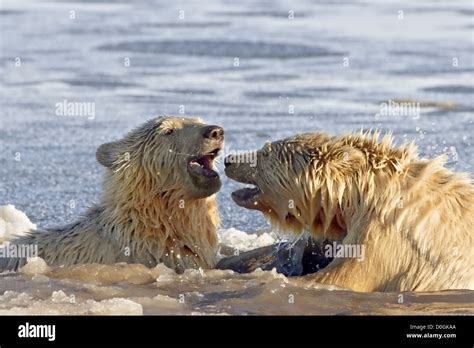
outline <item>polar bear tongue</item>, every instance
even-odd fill
[[[207,169],[212,170],[213,160],[213,156],[209,155],[205,155],[196,161],[201,164],[202,164],[205,169]]]

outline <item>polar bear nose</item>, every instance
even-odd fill
[[[205,130],[203,135],[206,138],[214,140],[223,140],[224,136],[224,129],[218,126],[208,126]]]

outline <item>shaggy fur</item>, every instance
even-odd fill
[[[39,254],[49,265],[69,265],[83,263],[97,263],[110,264],[118,262],[140,263],[151,267],[161,262],[181,273],[185,268],[212,268],[216,262],[217,236],[216,232],[219,221],[214,194],[220,187],[219,179],[196,178],[191,179],[187,169],[190,159],[222,147],[222,139],[207,139],[203,135],[208,127],[199,120],[169,117],[161,117],[148,122],[131,132],[122,140],[100,146],[97,152],[97,161],[107,168],[104,184],[105,191],[101,202],[91,207],[79,221],[62,228],[34,232],[14,240],[12,244],[38,245]],[[17,269],[27,261],[21,258],[0,259],[0,269]]]
[[[309,231],[320,241],[329,240],[348,245],[365,245],[365,254],[363,261],[352,258],[336,258],[328,267],[317,273],[303,278],[361,291],[432,291],[446,289],[474,289],[474,187],[468,174],[454,173],[443,167],[444,157],[428,160],[420,159],[413,143],[393,148],[391,136],[387,134],[380,142],[378,134],[361,133],[335,137],[324,134],[302,134],[266,145],[257,152],[257,167],[243,163],[248,154],[226,159],[226,172],[229,177],[240,182],[256,185],[254,189],[243,189],[232,193],[236,203],[246,208],[260,210],[275,228],[297,232]]]

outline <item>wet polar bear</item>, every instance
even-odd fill
[[[110,264],[118,262],[140,263],[151,267],[161,262],[181,273],[185,268],[212,268],[216,262],[218,216],[214,194],[220,189],[221,183],[213,165],[214,160],[223,146],[223,131],[222,127],[205,125],[200,119],[161,117],[150,120],[118,141],[104,144],[99,147],[96,155],[98,162],[107,168],[104,184],[105,191],[100,203],[93,206],[76,222],[65,227],[30,233],[14,240],[10,244],[37,245],[41,256],[49,265],[68,265],[86,263],[99,263]],[[27,261],[22,258],[0,259],[0,270],[17,269]]]
[[[433,291],[445,289],[472,289],[474,285],[474,185],[467,174],[454,173],[443,167],[444,157],[428,160],[419,159],[414,144],[406,144],[398,148],[393,147],[390,134],[378,142],[378,134],[361,133],[335,137],[324,134],[303,134],[267,144],[257,152],[257,166],[246,163],[245,158],[253,158],[250,153],[226,157],[226,174],[236,181],[255,186],[236,191],[232,195],[235,202],[242,207],[259,210],[276,228],[297,232],[308,231],[322,243],[336,242],[346,246],[364,246],[363,260],[352,257],[337,257],[322,271],[296,279],[331,284],[359,291]]]

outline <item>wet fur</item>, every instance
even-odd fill
[[[61,228],[35,231],[13,240],[11,244],[25,244],[38,246],[40,256],[50,265],[67,265],[87,263],[113,264],[117,262],[140,263],[151,267],[161,262],[179,272],[187,268],[211,268],[216,264],[218,214],[214,195],[199,199],[188,198],[189,183],[185,181],[177,168],[181,165],[179,148],[172,143],[164,143],[160,134],[170,127],[192,127],[203,125],[201,120],[166,117],[151,120],[128,134],[125,138],[116,142],[104,144],[97,150],[97,160],[108,168],[104,182],[104,193],[100,202],[89,209],[77,222]],[[0,270],[14,270],[27,263],[24,258],[5,258],[0,260]],[[197,147],[197,144],[189,144],[190,148]],[[191,141],[184,139],[177,139],[177,141]]]
[[[365,244],[365,260],[337,258],[327,267],[318,273],[302,278],[305,285],[309,279],[315,282],[332,284],[359,291],[433,291],[447,289],[474,289],[474,186],[467,173],[454,173],[443,167],[445,157],[439,157],[433,160],[420,159],[413,143],[394,148],[390,134],[379,141],[379,134],[359,133],[335,137],[324,134],[302,134],[266,145],[259,153],[257,169],[234,166],[226,169],[231,178],[244,182],[249,178],[245,173],[248,169],[253,182],[261,188],[262,194],[255,203],[255,208],[261,211],[275,228],[298,233],[309,231],[317,239],[322,241],[327,239],[346,244]],[[287,205],[291,199],[293,206]]]

